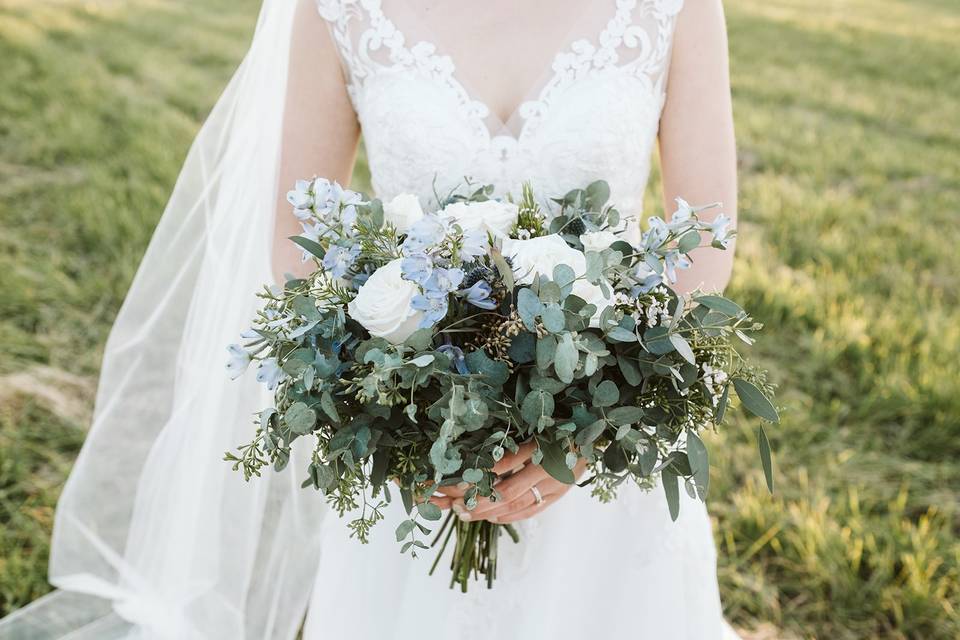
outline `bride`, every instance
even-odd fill
[[[285,238],[301,231],[283,196],[296,179],[316,174],[349,184],[362,132],[375,193],[385,200],[403,192],[417,194],[425,204],[469,178],[516,194],[525,180],[549,196],[604,178],[620,211],[640,215],[654,142],[659,143],[664,201],[724,202],[727,215],[736,213],[736,169],[724,22],[720,0],[487,0],[265,0],[251,49],[193,145],[180,178],[107,343],[93,427],[57,507],[49,580],[58,590],[0,621],[0,638],[261,639],[324,638],[652,638],[702,640],[732,637],[722,618],[710,521],[701,502],[685,498],[678,522],[671,522],[663,492],[626,488],[614,504],[602,505],[585,490],[558,484],[532,463],[523,447],[510,466],[526,470],[513,500],[465,512],[454,489],[441,502],[464,517],[519,523],[521,543],[502,545],[501,576],[493,590],[449,591],[444,580],[427,576],[428,560],[399,555],[390,527],[375,527],[370,545],[359,545],[313,489],[300,489],[302,462],[246,483],[219,458],[252,432],[251,414],[270,400],[254,379],[229,380],[222,368],[225,347],[252,317],[260,284],[304,271],[299,250]],[[675,286],[680,290],[724,288],[731,271],[732,253],[704,249]],[[542,505],[528,489],[535,484],[543,495]]]

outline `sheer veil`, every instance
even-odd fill
[[[319,539],[316,531],[325,507],[314,493],[301,490],[294,470],[304,468],[296,459],[283,474],[271,473],[249,484],[222,459],[222,454],[251,436],[253,412],[270,402],[250,375],[231,382],[223,367],[229,345],[248,323],[257,306],[256,291],[271,279],[270,254],[291,28],[296,1],[265,0],[250,50],[197,137],[106,345],[92,428],[63,493],[57,509],[50,565],[50,582],[59,589],[0,621],[0,639],[142,639],[293,638],[304,610],[317,566]]]

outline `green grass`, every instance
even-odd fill
[[[711,441],[716,470],[710,504],[716,525],[724,603],[729,617],[743,629],[770,622],[790,638],[960,638],[960,277],[960,54],[960,6],[951,0],[728,0],[733,82],[741,165],[741,236],[731,293],[768,326],[756,353],[781,386],[784,423],[769,432],[776,450],[776,496],[763,489],[750,422],[738,421]],[[84,407],[89,407],[102,344],[196,129],[245,49],[257,3],[253,0],[0,1],[0,241],[0,614],[42,594],[53,504],[82,438]]]

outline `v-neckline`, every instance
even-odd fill
[[[414,59],[414,49],[429,46],[431,60],[447,62],[448,68],[445,80],[468,108],[477,130],[485,133],[487,139],[518,143],[525,138],[532,118],[523,113],[530,104],[549,104],[550,95],[558,84],[561,72],[560,64],[563,57],[577,54],[578,47],[582,49],[585,43],[597,50],[609,43],[609,34],[615,21],[625,14],[630,21],[636,3],[615,3],[614,13],[603,23],[602,28],[595,37],[598,46],[593,45],[594,39],[588,36],[572,38],[576,26],[561,40],[568,43],[559,47],[549,59],[548,65],[537,77],[520,102],[514,106],[506,119],[502,118],[463,77],[453,56],[441,50],[436,42],[420,38],[412,46],[406,43],[406,34],[383,12],[382,5],[378,7],[382,17],[401,38],[397,48],[403,51],[408,59]],[[430,32],[429,25],[414,11],[412,19],[425,34]],[[587,9],[584,8],[573,25],[577,25]],[[488,123],[492,121],[498,128],[495,132]],[[583,3],[587,7],[591,3]]]

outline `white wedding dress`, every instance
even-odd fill
[[[314,490],[300,488],[310,449],[296,448],[287,468],[247,482],[220,459],[252,434],[251,417],[273,400],[251,374],[231,381],[223,370],[227,345],[237,340],[260,304],[254,294],[269,280],[292,35],[300,1],[264,0],[251,48],[198,135],[106,344],[92,426],[57,506],[48,577],[56,590],[0,620],[0,640],[294,640],[307,611],[304,640],[569,639],[718,640],[729,632],[721,616],[710,522],[702,503],[683,497],[679,521],[671,522],[662,492],[625,488],[615,503],[604,506],[576,487],[544,513],[520,524],[521,543],[502,538],[497,582],[491,591],[478,584],[466,595],[448,589],[444,575],[428,577],[429,551],[416,561],[399,553],[391,525],[401,516],[396,503],[367,546],[348,538],[347,529]],[[516,194],[526,180],[543,196],[556,196],[601,177],[610,183],[613,199],[624,214],[639,214],[664,101],[673,32],[683,0],[524,0],[510,5],[503,32],[521,34],[507,42],[488,42],[471,28],[486,3],[457,0],[319,0],[319,37],[333,37],[342,57],[345,81],[363,131],[374,188],[382,198],[413,191],[426,203],[470,177]],[[512,114],[494,113],[483,96],[509,88],[507,80],[539,76]]]
[[[374,190],[383,199],[405,192],[418,194],[426,205],[467,177],[515,194],[529,180],[541,195],[556,196],[600,178],[609,181],[613,200],[625,214],[639,214],[665,96],[673,30],[683,0],[604,0],[584,4],[583,15],[565,18],[573,35],[556,50],[546,76],[510,118],[498,118],[469,85],[460,61],[436,43],[437,34],[456,32],[430,25],[414,3],[399,0],[319,1],[319,11],[328,22],[342,58],[347,87],[363,131]],[[376,526],[368,546],[351,539],[344,520],[328,515],[321,531],[321,560],[305,626],[305,640],[346,637],[369,640],[596,638],[707,640],[734,637],[723,621],[717,586],[715,549],[705,505],[684,495],[678,522],[672,522],[661,489],[646,492],[628,485],[614,504],[602,504],[578,487],[540,515],[519,524],[519,545],[502,536],[498,578],[492,590],[477,582],[466,595],[448,588],[448,565],[442,562],[435,576],[427,575],[433,551],[416,560],[400,553],[390,524],[404,517],[396,501],[388,510],[387,523]],[[482,43],[469,50],[474,65],[484,56]]]

